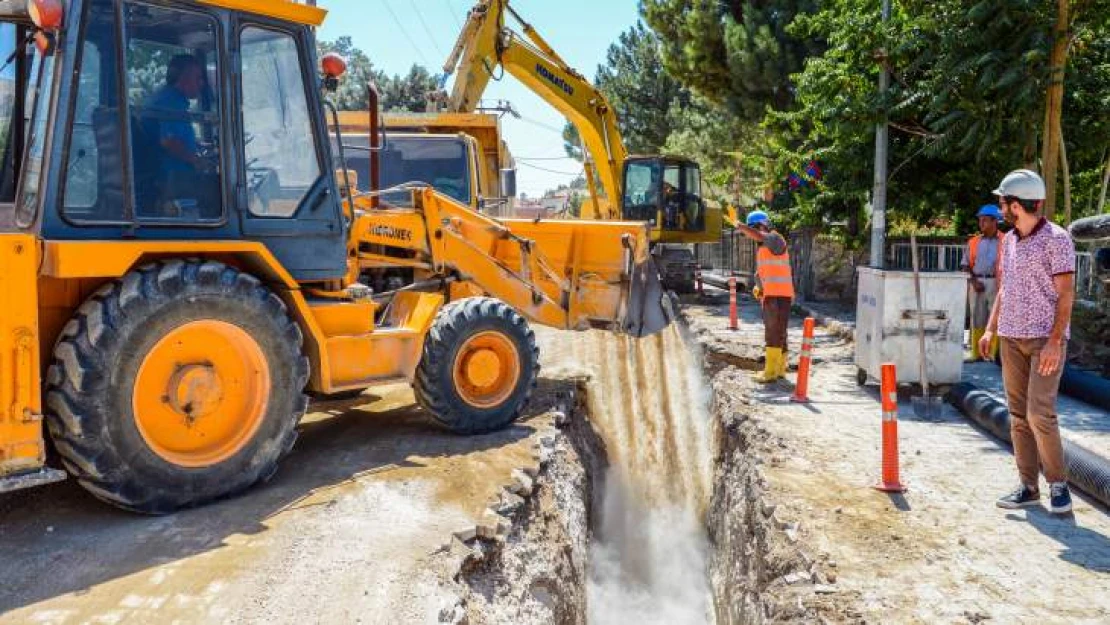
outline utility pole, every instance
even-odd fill
[[[872,201],[871,267],[882,269],[884,264],[888,165],[888,128],[886,111],[884,110],[881,120],[876,127],[874,178]],[[887,53],[885,47],[879,51],[880,60],[879,94],[885,105],[885,96],[889,88],[890,77],[888,68]],[[882,0],[882,23],[884,27],[889,23],[891,12],[891,0]]]

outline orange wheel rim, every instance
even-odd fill
[[[166,461],[184,467],[202,467],[214,465],[235,455],[250,441],[261,425],[271,391],[270,373],[264,354],[256,341],[242,328],[227,322],[215,320],[201,320],[187,323],[172,330],[151,348],[140,365],[133,392],[132,408],[137,429],[151,450]]]
[[[487,331],[476,334],[465,341],[457,353],[452,371],[455,387],[463,401],[472,406],[485,409],[499,406],[511,396],[520,378],[521,368],[518,351],[514,343],[501,332]]]

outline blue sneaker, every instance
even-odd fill
[[[1072,511],[1072,501],[1069,489],[1066,482],[1050,483],[1050,512],[1054,514],[1065,514]]]
[[[1001,508],[1008,509],[1016,509],[1030,506],[1039,505],[1040,499],[1039,492],[1033,490],[1026,485],[1022,485],[1013,492],[997,500],[996,505]]]

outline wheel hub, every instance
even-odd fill
[[[213,413],[219,406],[223,398],[223,384],[219,375],[210,363],[192,364],[182,366],[171,376],[167,390],[167,398],[172,408],[190,421]]]
[[[485,409],[496,407],[511,396],[521,376],[521,368],[518,350],[510,339],[498,331],[485,331],[470,337],[460,347],[453,367],[454,385],[461,399],[472,406]]]
[[[267,409],[272,383],[268,364],[260,346],[250,334],[239,326],[217,319],[205,319],[186,323],[171,330],[149,349],[138,370],[134,384],[132,403],[135,424],[151,451],[172,464],[189,467],[205,467],[221,462],[233,456],[247,445],[260,427]]]
[[[487,388],[493,385],[501,375],[501,363],[499,357],[492,349],[478,349],[467,358],[467,377],[474,386],[481,388]]]

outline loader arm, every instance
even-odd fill
[[[414,192],[413,209],[357,210],[352,230],[360,269],[407,266],[426,277],[459,280],[509,304],[531,321],[559,329],[603,328],[640,336],[656,333],[670,323],[670,313],[662,307],[663,293],[649,250],[648,230],[643,224],[631,222],[560,220],[547,221],[491,219],[428,187]]]
[[[471,10],[461,33],[444,67],[445,77],[453,73],[457,75],[448,104],[450,112],[470,113],[474,111],[491,78],[501,67],[566,117],[578,131],[587,155],[585,170],[591,200],[584,208],[584,218],[620,220],[623,168],[628,155],[617,122],[616,114],[605,96],[582,75],[568,65],[538,33],[512,10],[507,0],[482,0]],[[505,26],[506,12],[521,24],[524,34],[517,33]],[[604,191],[604,201],[597,191],[597,180]]]

